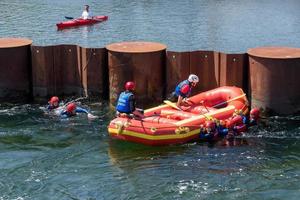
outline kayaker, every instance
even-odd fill
[[[122,92],[119,96],[117,103],[116,110],[117,110],[116,115],[119,116],[130,117],[134,117],[143,118],[144,117],[142,109],[136,108],[135,96],[133,92],[135,89],[135,83],[131,81],[125,83],[125,91]]]
[[[94,119],[98,117],[96,116],[95,116],[90,113],[85,109],[78,106],[73,102],[71,103],[69,103],[61,113],[62,114],[60,114],[62,118],[67,118],[71,117],[76,116],[77,113],[86,113],[88,118],[90,119]]]
[[[85,5],[84,9],[82,13],[82,17],[80,18],[87,20],[85,19],[89,19],[89,5]]]
[[[56,96],[52,96],[48,102],[47,110],[48,109],[50,111],[55,109],[59,107],[59,98]]]
[[[190,95],[193,87],[195,87],[199,81],[199,80],[198,76],[194,74],[190,74],[187,80],[185,80],[179,83],[176,87],[174,92],[172,93],[171,98],[173,100],[175,100],[177,97],[177,102],[176,106],[180,108],[182,104],[186,104],[190,105],[191,104],[188,99],[188,98]]]

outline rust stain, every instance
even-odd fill
[[[110,51],[128,53],[144,53],[151,52],[162,51],[166,49],[167,48],[166,45],[159,43],[151,42],[136,41],[132,42],[123,42],[110,44],[105,47]]]
[[[30,45],[32,44],[32,40],[31,40],[24,38],[0,38],[0,48],[9,48],[25,46]]]
[[[252,48],[247,51],[248,54],[252,56],[260,57],[264,58],[283,59],[300,58],[300,48],[281,47],[259,47],[257,48]]]

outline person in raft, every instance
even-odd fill
[[[52,96],[48,102],[47,110],[48,109],[50,111],[51,111],[59,107],[59,98],[56,96]]]
[[[199,80],[198,76],[194,74],[190,74],[187,80],[185,80],[179,83],[176,87],[174,92],[172,93],[171,98],[173,101],[176,97],[177,98],[177,102],[176,104],[178,108],[179,106],[179,109],[182,104],[186,104],[190,105],[190,103],[188,100],[188,98],[190,95],[193,87],[195,87],[199,81]]]
[[[134,92],[135,88],[135,83],[131,81],[125,83],[125,91],[122,92],[119,96],[117,103],[116,110],[117,110],[116,115],[118,116],[135,117],[142,118],[144,117],[142,109],[136,108],[135,96],[133,92]]]
[[[85,5],[84,8],[84,10],[83,10],[81,18],[85,20],[90,18],[89,15],[90,17],[89,9],[89,5]]]
[[[96,116],[95,116],[90,113],[85,109],[78,106],[73,102],[71,104],[70,102],[60,114],[61,117],[63,118],[67,118],[72,117],[77,115],[77,113],[86,113],[88,118],[90,119],[94,119],[98,117]]]

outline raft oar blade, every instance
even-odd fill
[[[164,100],[164,103],[172,107],[173,108],[177,109],[178,110],[182,111],[176,104],[168,100]]]

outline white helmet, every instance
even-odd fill
[[[197,83],[199,82],[199,80],[198,76],[194,74],[190,74],[188,78],[189,83],[190,82]]]

